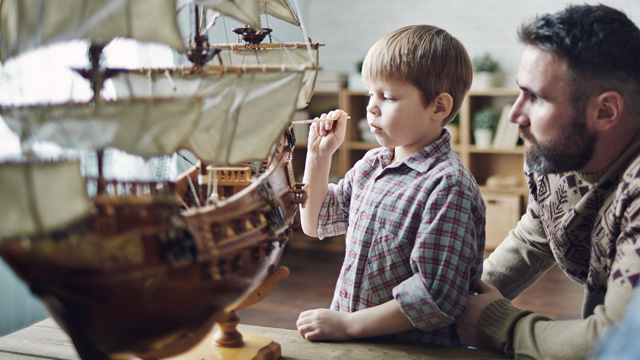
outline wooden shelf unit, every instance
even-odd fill
[[[504,239],[509,229],[513,228],[524,211],[528,194],[523,175],[524,146],[520,145],[508,150],[499,150],[491,148],[478,149],[473,142],[472,125],[473,114],[482,108],[490,106],[499,112],[505,104],[514,102],[518,94],[518,89],[495,88],[481,91],[473,90],[466,96],[460,109],[458,142],[452,145],[454,151],[458,153],[465,165],[474,176],[487,203],[487,249],[491,250]],[[364,92],[354,92],[344,88],[337,92],[316,92],[307,108],[310,117],[338,108],[347,112],[351,117],[346,130],[345,141],[333,157],[330,180],[337,181],[369,150],[379,146],[377,143],[362,141],[357,123],[366,116],[366,108],[369,96]],[[297,177],[301,178],[304,171],[304,160],[306,156],[306,139],[298,139],[294,155],[294,170]],[[487,180],[492,176],[501,178],[514,177],[518,179],[518,187],[487,187]],[[312,245],[299,240],[301,247],[316,247],[340,251],[344,249],[343,239],[338,238],[328,246],[318,242]],[[301,237],[311,239],[303,235],[300,230]]]

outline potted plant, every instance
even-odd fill
[[[354,65],[355,72],[349,73],[348,78],[348,86],[349,90],[354,91],[367,91],[362,81],[362,76],[361,74],[363,62],[365,60],[360,60]]]
[[[472,87],[476,89],[484,89],[499,86],[500,84],[500,80],[501,68],[499,64],[489,53],[485,53],[483,56],[475,57],[472,61],[474,75]]]
[[[482,149],[490,147],[494,131],[495,131],[499,118],[493,108],[489,107],[485,107],[476,112],[473,117],[473,126],[475,143],[477,147]]]

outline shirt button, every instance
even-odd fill
[[[364,219],[365,219],[366,215],[366,213],[364,212],[362,213],[361,214],[361,218]]]
[[[347,292],[345,291],[341,291],[340,294],[341,297],[346,298],[347,294]]]
[[[354,252],[353,250],[349,252],[349,256],[352,258],[355,258],[355,250]]]

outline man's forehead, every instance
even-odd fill
[[[554,54],[535,46],[527,46],[522,55],[520,67],[517,76],[516,83],[521,87],[539,91],[550,86],[556,86],[561,83],[566,85],[567,69],[566,62]]]

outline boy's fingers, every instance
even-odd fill
[[[324,122],[324,124],[325,130],[330,131],[332,129],[334,121],[328,121]]]

